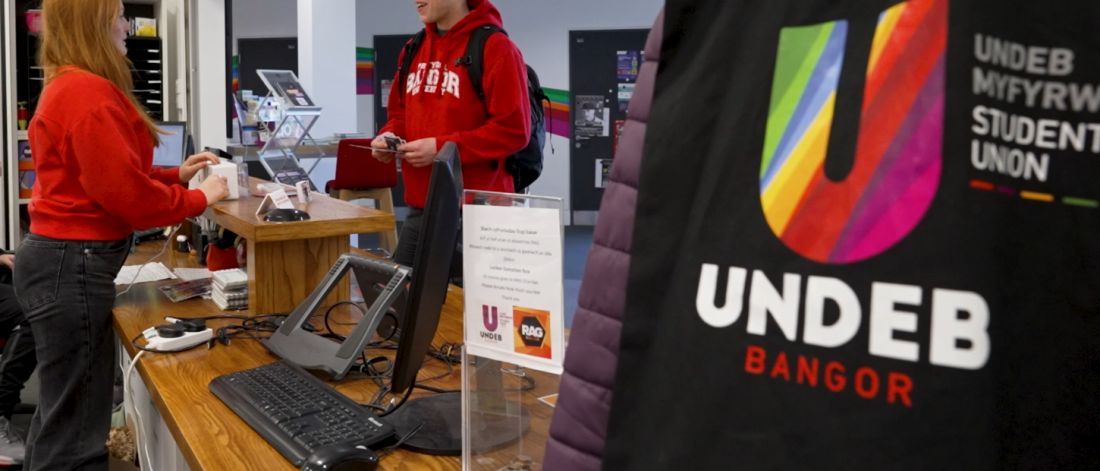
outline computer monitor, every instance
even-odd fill
[[[413,385],[434,338],[447,291],[451,259],[455,251],[459,222],[459,192],[451,162],[458,166],[457,148],[454,143],[447,143],[434,164],[414,264],[410,267],[349,254],[342,256],[316,288],[283,323],[279,330],[263,343],[270,351],[309,370],[319,372],[334,379],[342,379],[351,368],[391,307],[398,311],[400,335],[393,371],[391,390],[396,393],[404,392]],[[384,287],[375,299],[371,299],[363,317],[344,340],[338,341],[317,335],[305,329],[305,323],[314,315],[323,313],[321,309],[332,291],[349,271],[353,272],[365,298],[375,285]]]
[[[243,103],[241,99],[234,93],[231,94],[234,104],[234,113],[239,122],[242,127],[245,120],[247,112],[246,108]]]
[[[180,167],[188,156],[186,151],[187,139],[187,127],[185,122],[161,122],[157,125],[169,134],[160,136],[161,144],[154,149],[153,160],[153,165],[158,167],[169,168]]]
[[[413,278],[403,319],[400,325],[401,335],[395,360],[391,390],[397,393],[403,392],[415,383],[416,377],[436,333],[442,308],[447,294],[452,258],[455,252],[460,216],[459,186],[456,182],[452,160],[458,166],[457,146],[452,142],[445,144],[434,163],[413,265]]]
[[[239,96],[235,93],[230,93],[233,102],[234,108],[233,112],[234,116],[237,120],[237,129],[242,144],[244,141],[243,130],[244,128],[247,114],[247,110]]]

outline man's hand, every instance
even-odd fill
[[[390,152],[382,152],[374,151],[372,153],[373,157],[384,163],[391,163],[394,157],[394,153]],[[383,136],[378,136],[372,141],[371,146],[376,149],[388,149],[388,146]]]
[[[10,269],[14,269],[14,262],[15,258],[14,255],[9,254],[0,255],[0,264]]]
[[[199,171],[208,166],[220,164],[221,160],[214,154],[207,152],[202,153],[189,157],[179,169],[180,180],[182,184],[186,184],[192,180]]]
[[[429,138],[427,139],[422,139],[402,145],[397,149],[407,152],[400,157],[415,167],[424,167],[432,164],[437,154],[437,142],[435,138]]]

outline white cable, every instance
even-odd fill
[[[135,283],[145,266],[155,262],[158,259],[164,254],[171,243],[172,238],[182,225],[176,225],[168,236],[168,240],[162,248],[161,252],[145,263],[140,266],[129,284],[125,290],[117,294],[116,297],[117,298],[129,292]]]
[[[132,396],[130,377],[138,361],[146,352],[142,349],[132,360],[124,375],[124,397],[130,399],[135,416],[135,446],[140,458],[140,452],[144,449],[147,458],[142,462],[143,465],[147,463],[150,470],[155,469],[152,464],[152,454],[147,448],[149,440],[145,440],[145,447],[142,446],[142,437],[144,434],[144,423],[142,422],[139,410],[139,406]]]
[[[128,356],[120,339],[116,340],[116,355],[118,359],[119,363],[119,368],[118,372],[124,372],[128,369],[124,362],[125,358]],[[125,410],[125,399],[122,404],[119,405],[124,412]],[[124,395],[125,393],[125,379],[124,377]],[[118,408],[114,408],[113,412],[117,412]],[[117,381],[117,376],[115,380]]]

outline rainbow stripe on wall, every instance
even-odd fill
[[[374,50],[371,48],[357,48],[357,55],[356,60],[357,66],[356,70],[357,90],[358,95],[374,95]]]
[[[547,132],[562,137],[569,138],[571,126],[569,125],[570,105],[570,96],[567,90],[544,88],[545,92],[551,100],[551,105],[544,108],[548,121],[553,120],[547,123]],[[356,65],[357,95],[374,95],[374,48],[357,48]],[[233,93],[239,92],[239,56],[233,56]]]
[[[843,182],[833,182],[825,176],[824,167],[847,34],[847,22],[840,21],[811,26],[784,28],[781,32],[760,178],[762,207],[771,229],[789,248],[809,259],[823,263],[852,263],[879,254],[903,239],[922,219],[938,189],[942,159],[947,0],[913,0],[892,7],[881,14],[871,48],[855,159],[852,170]]]
[[[240,56],[233,56],[232,61],[232,92],[236,94],[239,90],[240,85],[239,64]]]
[[[374,83],[374,50],[371,48],[357,48],[356,59],[356,67],[357,95],[373,95]],[[240,80],[239,56],[233,56],[233,93],[239,92]]]
[[[547,122],[546,129],[548,133],[566,138],[570,138],[571,127],[569,122],[570,112],[570,96],[569,91],[549,88],[542,89],[550,99],[551,103],[549,107],[544,106],[545,114],[547,118]]]

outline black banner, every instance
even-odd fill
[[[1100,464],[1100,187],[1100,16],[1096,1],[960,0],[711,1],[669,0],[661,67],[642,169],[626,315],[604,470],[691,469],[1085,469]]]

